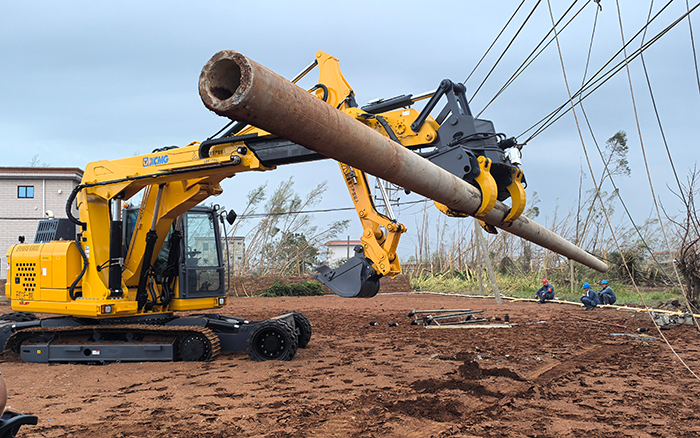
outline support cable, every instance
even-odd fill
[[[557,33],[555,28],[555,37],[563,74],[565,83],[569,97],[569,101],[576,124],[580,139],[591,175],[595,187],[597,185],[588,153],[575,109],[574,101],[568,83],[563,57]],[[622,261],[641,300],[647,310],[648,308],[631,273],[628,265],[615,234],[608,214],[604,207],[602,210],[605,216],[607,224],[611,232],[611,234],[620,253]],[[652,319],[660,335],[677,358],[696,379],[700,379],[680,357],[670,344],[652,317]],[[547,0],[549,8],[550,16],[553,27],[555,23],[551,7],[551,1]],[[605,206],[599,190],[596,190],[596,196],[603,207]]]
[[[700,73],[698,68],[698,64],[696,51],[692,26],[690,15],[688,15],[688,21],[690,36],[691,44],[693,53],[694,65],[696,75],[696,79],[698,86],[700,92]],[[686,7],[688,12],[690,8],[689,5],[688,0],[686,0]]]
[[[698,64],[691,19],[689,14],[688,19],[690,38],[693,55],[694,63],[694,67],[696,76],[696,80],[698,87],[700,93],[700,72],[698,68]],[[685,205],[688,205],[688,201],[687,201],[677,174],[672,160],[671,162],[672,167],[679,189],[679,195],[683,201]],[[690,221],[695,229],[696,233],[700,234],[697,221],[690,220]],[[686,0],[686,7],[688,11],[689,9],[688,0]],[[670,152],[669,154],[669,160],[670,158]],[[656,109],[656,106],[653,107]],[[664,140],[665,143],[665,137]]]
[[[469,104],[475,97],[488,79],[514,42],[529,20],[532,16],[542,0],[538,0],[537,2],[523,23],[512,38],[496,62],[468,101]]]

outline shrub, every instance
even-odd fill
[[[275,281],[272,285],[261,294],[261,296],[266,297],[300,296],[317,296],[325,294],[323,287],[319,282],[311,281],[306,281],[299,283],[284,284],[279,281]]]

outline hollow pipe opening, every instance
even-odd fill
[[[208,73],[207,78],[209,82],[209,92],[212,96],[221,101],[227,100],[233,96],[238,88],[241,84],[241,70],[238,64],[233,59],[221,59],[214,63]]]

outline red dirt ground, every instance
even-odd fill
[[[300,310],[313,322],[312,342],[289,362],[250,362],[246,353],[223,353],[208,363],[120,363],[100,366],[29,364],[7,356],[0,366],[9,390],[9,404],[14,411],[38,415],[39,425],[22,427],[21,437],[228,437],[232,436],[299,437],[694,437],[700,436],[700,381],[684,368],[662,340],[642,340],[610,333],[635,333],[638,327],[653,327],[645,314],[605,309],[590,311],[571,305],[507,302],[497,307],[495,300],[426,294],[396,294],[354,301],[333,296],[297,298],[237,298],[222,312],[258,320],[289,310]],[[509,314],[512,328],[430,329],[409,325],[408,312],[414,309],[486,308],[488,318]],[[677,327],[663,333],[691,369],[700,373],[700,336],[694,327]],[[388,322],[399,322],[398,327],[389,327]]]

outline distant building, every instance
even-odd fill
[[[353,240],[339,240],[335,241],[329,241],[325,243],[327,260],[327,265],[332,266],[343,260],[346,260],[355,255],[354,249],[356,245],[361,245],[361,241]]]
[[[233,272],[237,272],[243,263],[243,259],[245,255],[245,236],[230,236],[226,239],[228,242],[228,250],[230,257],[231,263],[232,263],[231,267]],[[227,243],[226,241],[223,242],[222,253],[224,258],[224,262],[226,259]],[[226,265],[225,261],[224,265]]]
[[[27,243],[33,243],[39,221],[52,215],[56,218],[66,218],[65,207],[67,199],[71,192],[82,181],[83,171],[78,168],[36,167],[0,167],[0,257],[2,261],[0,265],[0,279],[6,279],[7,260],[6,255],[8,247],[18,242],[18,236],[24,236]],[[79,216],[74,204],[73,209],[74,216]]]

